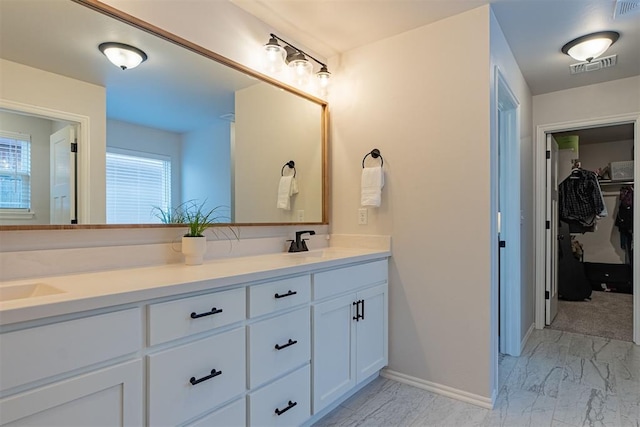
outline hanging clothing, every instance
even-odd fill
[[[620,245],[625,253],[625,264],[632,264],[633,242],[633,187],[629,186],[623,186],[620,190],[618,211],[616,217],[615,224],[618,228],[620,236]]]
[[[559,186],[559,213],[560,219],[579,229],[578,232],[593,231],[597,220],[599,218],[607,215],[604,200],[596,174],[593,172],[582,169],[576,168],[571,173]]]

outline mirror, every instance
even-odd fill
[[[0,9],[0,161],[12,163],[12,170],[0,169],[0,226],[43,228],[43,224],[68,224],[75,219],[78,224],[147,224],[160,222],[157,208],[166,209],[193,199],[210,207],[221,206],[222,222],[238,224],[327,224],[326,185],[327,103],[269,79],[204,49],[135,19],[124,23],[125,14],[95,2],[1,0]],[[149,58],[135,69],[120,70],[98,50],[98,44],[111,41],[129,44],[143,50]],[[29,139],[31,170],[25,174],[16,173],[15,138]],[[278,208],[279,190],[283,176],[295,174],[298,192],[289,197],[288,209]],[[9,203],[27,179],[30,189],[29,210]],[[77,139],[77,153],[71,153],[56,147],[69,145]]]

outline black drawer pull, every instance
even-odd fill
[[[276,350],[281,350],[290,346],[297,344],[298,341],[296,340],[289,339],[287,343],[283,345],[276,344],[275,347]]]
[[[362,302],[362,308],[361,319],[364,320],[365,316],[365,300],[360,301]]]
[[[288,406],[281,410],[277,408],[275,409],[275,413],[279,416],[281,415],[292,408],[297,405],[297,402],[288,401]]]
[[[220,375],[222,374],[222,371],[216,371],[216,369],[211,369],[211,374],[202,378],[198,379],[194,378],[196,377],[191,377],[189,382],[193,385],[195,385],[202,382],[210,379]]]
[[[273,296],[277,299],[286,297],[294,295],[298,294],[297,293],[297,291],[293,291],[289,290],[286,294],[283,294],[281,295],[277,293]]]
[[[190,317],[193,319],[199,318],[215,314],[223,312],[223,309],[216,309],[216,307],[213,307],[211,311],[209,312],[197,314],[194,312],[191,313]]]

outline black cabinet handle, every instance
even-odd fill
[[[361,300],[362,304],[362,308],[361,319],[364,320],[365,310],[365,300]]]
[[[283,345],[276,344],[275,347],[276,350],[281,350],[290,346],[297,344],[298,341],[296,340],[289,339],[287,343]]]
[[[210,375],[197,379],[195,377],[191,377],[189,382],[193,385],[195,385],[202,382],[210,379],[213,378],[222,374],[222,371],[216,371],[216,369],[212,369]]]
[[[351,319],[358,321],[359,321],[360,317],[360,304],[361,300],[354,302],[351,304],[356,306],[356,316],[355,316]]]
[[[216,307],[213,307],[211,311],[209,312],[197,314],[194,312],[191,313],[190,317],[193,319],[199,318],[215,314],[223,312],[223,309],[216,309]]]
[[[294,295],[298,294],[297,293],[297,291],[293,291],[289,290],[286,294],[283,294],[281,295],[277,293],[273,296],[277,299],[286,297]]]
[[[288,404],[289,405],[281,410],[277,408],[275,409],[275,413],[279,416],[297,405],[297,402],[295,402],[289,401]]]

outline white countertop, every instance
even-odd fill
[[[325,249],[296,253],[282,253],[210,260],[199,266],[187,266],[183,264],[173,264],[31,279],[0,282],[0,326],[48,317],[130,303],[173,295],[218,288],[241,283],[264,280],[284,275],[296,274],[358,262],[389,257],[391,253],[385,250],[330,247]],[[2,293],[14,287],[35,284],[43,284],[63,292],[48,295],[3,301]]]

